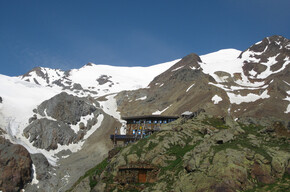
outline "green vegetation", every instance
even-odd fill
[[[220,151],[225,150],[228,148],[234,149],[238,150],[242,148],[247,148],[263,156],[268,160],[271,161],[272,159],[272,157],[268,154],[266,149],[266,145],[261,145],[258,147],[252,144],[249,138],[248,139],[248,134],[252,134],[258,137],[262,136],[257,132],[263,128],[262,126],[256,125],[251,124],[249,125],[240,124],[240,127],[246,132],[242,134],[241,134],[234,140],[226,143],[213,146],[212,148],[214,151],[214,153],[216,153]]]
[[[247,192],[263,192],[267,191],[272,192],[283,192],[290,191],[290,174],[289,174],[286,172],[283,177],[284,178],[280,179],[274,183],[272,184],[264,184],[258,183],[258,185],[252,189],[244,191]]]
[[[202,119],[202,123],[207,124],[205,125],[210,125],[216,128],[221,129],[226,129],[230,127],[224,123],[226,122],[223,119],[215,117],[211,117],[211,118],[208,117],[206,118],[203,120]]]
[[[141,154],[152,149],[159,144],[151,142],[151,140],[155,138],[156,137],[156,133],[155,133],[150,136],[146,138],[144,138],[140,140],[135,143],[130,144],[131,148],[129,152],[131,154],[135,153],[139,157],[141,157]],[[143,147],[148,143],[146,142],[150,141],[149,146],[147,148]]]

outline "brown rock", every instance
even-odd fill
[[[266,184],[270,184],[275,182],[275,181],[271,175],[271,169],[270,165],[262,164],[255,162],[252,167],[251,175],[252,177],[257,179],[259,183],[260,182]]]
[[[7,140],[3,138],[0,137],[0,191],[7,192],[19,191],[20,190],[24,188],[24,186],[32,180],[32,161],[29,153],[23,146],[19,145],[15,145],[11,143]]]

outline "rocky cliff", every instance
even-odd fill
[[[12,192],[19,191],[25,188],[26,185],[32,181],[32,175],[33,171],[32,166],[32,160],[30,155],[28,151],[22,146],[13,144],[7,140],[0,136],[0,187],[0,191],[7,192]]]

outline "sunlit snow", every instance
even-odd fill
[[[211,100],[215,103],[213,104],[218,104],[221,100],[222,102],[222,98],[220,96],[216,95],[214,96],[213,96]]]

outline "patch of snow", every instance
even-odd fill
[[[214,96],[213,96],[211,100],[215,103],[213,104],[218,104],[221,100],[222,102],[222,98],[220,96],[216,95]]]
[[[193,112],[187,111],[184,112],[180,115],[183,115],[188,116],[193,114]]]
[[[271,71],[270,67],[278,62],[277,61],[276,59],[280,53],[279,52],[276,56],[270,57],[269,57],[267,62],[261,62],[260,64],[264,65],[268,68],[260,74],[259,75],[258,74],[256,78],[263,79],[267,78],[269,75],[273,74],[273,71]],[[285,67],[283,68],[287,67],[285,65],[284,67],[285,63],[282,68]],[[277,73],[277,71],[274,72]],[[280,71],[282,70],[277,70]],[[287,61],[286,59],[285,61]]]
[[[39,182],[39,180],[37,180],[36,169],[35,165],[33,164],[32,163],[33,175],[33,180],[31,182],[32,185],[40,183]]]
[[[290,104],[288,104],[286,111],[283,113],[290,113]]]
[[[173,105],[171,103],[171,105],[167,107],[161,111],[158,110],[152,113],[152,115],[160,115],[164,112]]]
[[[257,75],[257,72],[252,69],[253,70],[249,71],[249,73],[252,77],[253,76]]]
[[[195,84],[194,82],[192,85],[187,88],[186,92],[188,92]]]
[[[70,125],[70,128],[74,130],[75,134],[76,132],[77,134],[80,129],[80,123],[84,123],[85,126],[87,126],[87,122],[92,119],[94,118],[94,114],[92,113],[86,116],[83,116],[81,117],[79,122],[75,125]]]
[[[97,119],[97,124],[95,125],[88,131],[84,137],[84,139],[86,139],[97,130],[97,127],[98,129],[101,125],[104,118],[104,115],[102,114],[100,114]],[[80,144],[82,144],[85,142],[83,141],[84,142]]]
[[[163,82],[159,87],[161,87],[165,84]]]
[[[230,92],[227,92],[227,94],[229,98],[231,103],[234,104],[240,104],[244,102],[246,103],[253,102],[259,99],[265,99],[270,97],[270,95],[268,95],[268,90],[265,90],[261,95],[257,95],[252,93],[250,93],[247,95],[246,96],[238,95],[235,94]]]
[[[117,110],[117,103],[115,97],[118,94],[114,94],[106,96],[107,101],[99,101],[101,108],[103,108],[104,112],[112,116],[122,123],[122,124],[127,122],[126,121],[121,119],[120,111],[119,113]],[[120,134],[124,135],[126,132],[125,128],[122,126],[120,130]]]
[[[147,96],[145,96],[143,97],[137,98],[136,101],[141,100],[146,100],[147,98]]]
[[[191,70],[196,70],[197,68],[193,66],[189,68],[193,69]]]
[[[287,84],[289,87],[290,85],[290,83],[287,82],[283,80],[283,82]]]
[[[257,45],[263,42],[261,41],[258,42],[254,44]]]
[[[64,159],[70,156],[71,155],[66,155],[64,156],[60,157],[63,159]]]
[[[172,70],[172,72],[176,71],[184,67],[185,66],[181,66],[179,67],[178,67]]]

